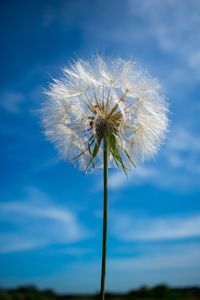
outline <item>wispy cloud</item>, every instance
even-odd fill
[[[110,267],[114,270],[118,269],[123,270],[127,272],[137,270],[148,270],[173,269],[184,269],[187,267],[196,267],[199,265],[200,251],[200,246],[197,244],[182,244],[184,245],[179,245],[167,247],[166,250],[162,248],[162,251],[155,251],[152,253],[146,253],[145,255],[141,255],[141,257],[134,257],[110,259],[109,261]]]
[[[91,248],[77,247],[66,247],[58,250],[56,250],[56,253],[66,254],[68,255],[80,257],[93,253],[93,250]]]
[[[140,166],[138,167],[128,174],[128,179],[125,175],[121,170],[113,173],[112,174],[109,179],[109,187],[112,189],[118,189],[128,185],[138,185],[142,184],[147,181],[152,181],[155,176],[157,176],[157,171],[155,168],[151,167],[148,167]]]
[[[108,285],[112,288],[117,287],[118,290],[130,289],[131,287],[143,284],[153,285],[164,282],[173,286],[186,285],[184,284],[191,285],[198,284],[198,278],[200,275],[199,267],[200,255],[200,248],[198,244],[188,245],[187,245],[169,247],[161,252],[156,252],[138,257],[131,257],[123,258],[119,257],[108,260]]]
[[[128,185],[142,185],[146,183],[164,188],[171,188],[181,192],[187,192],[194,188],[200,188],[198,177],[200,173],[200,164],[199,159],[200,143],[198,137],[192,132],[183,128],[177,128],[170,135],[167,144],[163,146],[165,148],[155,165],[155,162],[148,164],[144,161],[143,165],[139,165],[129,173],[128,179],[122,171],[116,171],[111,174],[109,181],[110,188],[114,190],[122,188]]]
[[[200,21],[199,14],[200,8],[199,1],[195,0],[187,1],[175,1],[169,0],[165,1],[157,0],[146,0],[142,1],[136,0],[130,0],[129,2],[132,15],[142,18],[147,24],[145,33],[153,38],[157,41],[163,51],[167,53],[173,54],[184,61],[187,65],[190,68],[194,71],[194,75],[199,76],[199,68],[200,64],[199,55],[199,31]],[[188,22],[185,22],[186,18]],[[169,20],[169,15],[170,17],[170,23]]]
[[[185,244],[180,246],[171,246],[158,251],[154,251],[150,253],[146,253],[138,257],[134,256],[134,251],[132,251],[132,255],[128,257],[124,257],[118,256],[114,258],[108,257],[107,264],[107,290],[112,291],[126,291],[135,287],[139,287],[143,284],[152,285],[158,284],[164,282],[173,286],[176,285],[183,285],[197,284],[199,283],[198,279],[200,275],[200,246],[197,244]],[[34,279],[34,282],[38,282],[39,286],[43,287],[49,284],[57,290],[62,291],[68,290],[70,292],[76,291],[77,285],[77,274],[86,274],[79,283],[79,292],[94,292],[98,290],[99,286],[99,278],[97,275],[100,271],[100,261],[96,259],[92,259],[88,261],[84,260],[71,264],[67,264],[62,272],[43,276]],[[63,279],[67,283],[63,286]],[[24,278],[22,282],[26,282],[26,278]],[[70,267],[71,272],[67,271]]]
[[[63,243],[69,243],[76,242],[88,237],[89,232],[81,223],[77,215],[69,209],[53,203],[48,196],[37,189],[33,188],[29,188],[26,198],[20,201],[13,201],[2,203],[0,205],[0,221],[8,223],[15,229],[0,234],[0,252],[11,252],[36,248],[49,245]]]
[[[110,215],[112,219],[111,225],[111,229],[115,237],[118,239],[126,241],[151,241],[178,240],[190,238],[200,237],[200,214],[196,214],[187,216],[178,216],[156,217],[148,217],[140,216],[140,217],[128,214],[122,214],[114,213]]]
[[[19,92],[8,91],[0,95],[0,105],[6,110],[11,113],[18,114],[16,113],[20,113],[21,109],[21,105],[24,101],[25,99],[23,94]]]

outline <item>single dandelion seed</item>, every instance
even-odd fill
[[[48,99],[45,103],[43,109],[43,123],[47,138],[54,143],[61,157],[71,162],[85,172],[89,172],[97,168],[104,168],[104,204],[103,227],[102,261],[101,282],[101,299],[104,299],[106,262],[107,220],[108,186],[108,167],[121,167],[125,173],[134,166],[139,159],[143,160],[148,159],[155,155],[164,140],[168,126],[168,106],[159,83],[133,61],[118,59],[106,62],[102,57],[97,56],[91,62],[80,60],[75,61],[71,66],[63,69],[63,74],[60,80],[54,79],[46,92]]]

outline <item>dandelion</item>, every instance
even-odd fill
[[[91,62],[80,60],[75,61],[71,66],[63,69],[63,75],[60,80],[54,79],[46,93],[48,97],[43,109],[43,122],[47,138],[54,143],[61,157],[71,162],[85,172],[90,172],[97,168],[104,168],[104,203],[103,226],[102,268],[101,275],[101,299],[104,299],[106,262],[107,220],[108,186],[108,168],[113,167],[122,168],[125,173],[141,159],[143,161],[150,158],[155,155],[163,141],[167,132],[168,122],[167,114],[168,110],[167,104],[158,81],[151,76],[134,62],[130,60],[126,61],[119,59],[107,62],[101,57],[97,56]]]

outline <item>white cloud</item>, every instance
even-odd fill
[[[11,253],[20,251],[24,251],[31,250],[45,246],[47,246],[46,245],[45,241],[38,240],[38,241],[33,239],[32,237],[29,237],[25,234],[24,236],[22,233],[18,234],[10,233],[6,233],[6,235],[2,234],[0,236],[0,254],[3,253]]]
[[[180,0],[176,1],[172,0],[142,0],[130,0],[123,3],[119,1],[117,6],[113,0],[111,1],[105,1],[97,2],[90,8],[93,13],[88,13],[88,7],[90,4],[87,0],[84,5],[81,1],[77,1],[70,4],[63,3],[56,11],[50,7],[44,12],[43,21],[43,26],[49,26],[55,22],[63,24],[67,30],[71,27],[79,27],[83,37],[83,46],[79,52],[84,56],[90,52],[103,51],[112,47],[114,55],[119,55],[130,56],[135,55],[143,61],[147,55],[147,65],[152,64],[157,68],[156,73],[160,74],[161,68],[163,74],[164,80],[170,81],[171,87],[174,93],[174,85],[185,83],[191,81],[199,80],[199,65],[200,67],[199,53],[200,41],[199,37],[200,17],[199,19],[200,6],[198,0]],[[160,55],[157,56],[157,48],[159,47],[165,58],[160,60]],[[112,23],[110,17],[113,13],[114,5],[115,9],[116,18],[112,18]],[[152,55],[157,57],[152,60]],[[123,13],[120,12],[123,7]],[[117,21],[120,16],[120,22]],[[95,22],[96,26],[93,26]]]
[[[174,54],[185,63],[194,71],[195,75],[199,78],[199,69],[200,65],[199,54],[199,47],[200,43],[199,34],[200,20],[199,15],[200,9],[199,0],[193,0],[189,1],[181,0],[176,1],[170,0],[163,1],[161,0],[146,0],[142,1],[138,0],[130,0],[129,2],[132,15],[143,19],[147,26],[145,27],[146,35],[152,36],[152,38],[156,39],[162,50],[167,53]]]
[[[125,272],[136,270],[134,271],[141,270],[149,270],[172,269],[182,269],[200,266],[199,260],[200,256],[200,246],[197,244],[182,244],[184,245],[173,246],[167,247],[166,250],[162,249],[161,251],[154,251],[153,253],[142,255],[139,257],[117,258],[113,258],[109,260],[109,264],[113,271],[118,269],[122,271],[127,271]]]
[[[150,180],[151,181],[157,173],[156,169],[149,167],[139,166],[135,168],[128,174],[128,179],[122,170],[118,171],[112,173],[109,179],[109,188],[114,189],[118,189],[128,185],[140,185],[142,181],[142,183]]]
[[[144,162],[143,165],[138,164],[136,168],[135,168],[129,173],[127,178],[122,171],[117,170],[112,173],[109,178],[109,187],[114,190],[120,189],[126,186],[143,185],[147,183],[156,186],[164,188],[169,188],[181,192],[190,192],[194,188],[199,189],[200,187],[198,177],[200,173],[200,163],[199,159],[200,143],[199,138],[192,132],[183,128],[176,128],[169,136],[167,143],[163,147],[162,154],[156,160],[149,163]]]
[[[173,286],[177,286],[194,285],[199,284],[200,268],[200,246],[197,244],[181,244],[183,245],[166,247],[161,250],[152,252],[148,254],[148,250],[145,254],[138,256],[134,256],[134,250],[131,256],[123,258],[119,256],[112,258],[108,257],[107,262],[107,280],[106,287],[108,291],[126,291],[140,286],[144,284],[153,285],[164,282]],[[64,266],[64,270],[53,274],[47,274],[32,278],[33,283],[34,282],[41,288],[49,286],[60,292],[64,292],[73,293],[77,291],[77,286],[78,286],[80,293],[93,292],[97,292],[99,289],[99,280],[101,261],[98,259],[91,259],[89,261],[84,259],[74,263],[70,263]],[[27,278],[18,278],[16,284],[23,284],[27,282]],[[77,274],[84,274],[81,279],[77,284]]]
[[[16,113],[14,114],[20,113],[21,109],[21,105],[24,101],[25,100],[23,95],[21,93],[17,92],[9,91],[10,92],[6,92],[1,95],[0,96],[0,105],[6,110],[11,113]]]
[[[175,184],[177,183],[175,176],[179,179],[179,177],[184,179],[185,182],[184,176],[188,177],[187,178],[187,184],[188,186],[192,185],[198,187],[200,187],[198,182],[197,177],[200,173],[200,163],[199,159],[200,143],[199,137],[192,132],[184,129],[185,128],[177,128],[170,137],[164,154],[166,161],[170,166],[172,176]]]
[[[108,272],[107,283],[110,289],[114,289],[117,285],[117,290],[124,290],[143,285],[153,285],[164,282],[173,286],[190,285],[194,285],[198,284],[198,279],[200,275],[200,248],[198,244],[190,245],[186,245],[166,247],[168,249],[138,257],[130,257],[124,258],[118,257],[108,260],[107,267]]]
[[[82,256],[87,255],[92,253],[94,251],[90,248],[85,248],[81,247],[83,248],[77,247],[66,247],[59,250],[56,250],[56,253],[60,253],[69,255],[74,256],[76,256],[80,258]]]
[[[200,150],[200,142],[199,138],[192,133],[188,131],[187,131],[183,128],[177,128],[169,141],[168,145],[170,149],[177,151],[191,150],[191,151],[195,152],[199,152]]]
[[[31,249],[59,243],[70,243],[78,241],[88,237],[89,232],[80,222],[77,215],[68,208],[56,205],[49,199],[47,195],[38,190],[33,188],[29,188],[27,194],[26,199],[19,201],[15,201],[5,202],[0,204],[0,221],[9,223],[15,229],[0,234],[0,252],[10,252]]]
[[[150,217],[136,216],[128,214],[122,214],[112,213],[111,216],[112,221],[111,224],[111,229],[115,237],[121,240],[128,241],[149,241],[172,240],[178,240],[190,238],[200,237],[200,216],[199,214],[187,216],[179,217],[167,216],[169,217]]]

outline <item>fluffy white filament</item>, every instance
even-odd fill
[[[94,130],[91,125],[91,119],[94,123],[98,116],[91,113],[90,106],[95,107],[96,101],[111,110],[116,104],[121,115],[120,123],[117,127],[116,138],[121,155],[125,165],[130,166],[129,156],[134,161],[141,158],[142,160],[150,158],[156,153],[164,139],[168,125],[168,120],[167,116],[168,108],[160,87],[159,83],[143,70],[136,65],[135,62],[118,59],[106,63],[102,57],[97,57],[90,62],[81,60],[77,60],[68,68],[64,68],[62,77],[58,80],[53,80],[47,92],[48,98],[43,107],[43,122],[46,136],[54,143],[62,158],[66,159],[77,165],[83,170],[85,170],[91,157],[91,151],[94,145],[88,146],[93,137],[97,139]],[[102,167],[102,144],[94,161],[96,167]],[[116,166],[115,162],[111,154],[109,156],[109,166]],[[90,169],[95,165],[91,164]]]

